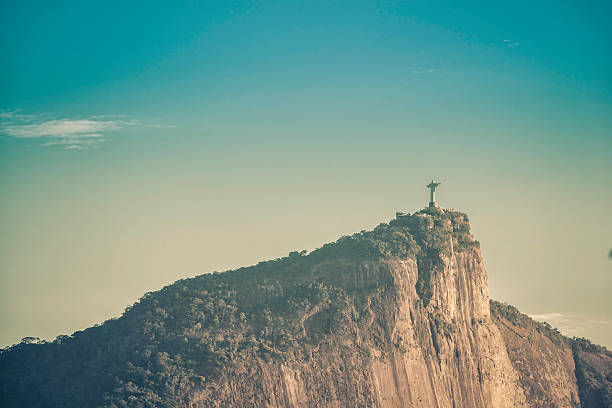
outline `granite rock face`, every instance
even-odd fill
[[[520,383],[531,406],[538,407],[581,407],[575,369],[574,354],[570,344],[564,340],[562,336],[546,329],[530,319],[505,305],[492,302],[492,314],[505,342],[507,351],[513,366],[519,377]],[[517,312],[514,317],[512,312]]]
[[[180,281],[145,297],[117,319],[51,343],[17,345],[0,353],[0,406],[23,406],[34,401],[52,401],[38,406],[309,407],[610,407],[611,354],[590,342],[569,340],[551,328],[535,322],[512,307],[489,300],[486,273],[479,245],[470,234],[467,216],[457,211],[429,208],[326,245],[308,255],[293,253],[288,257],[247,268]],[[63,373],[64,383],[53,377],[59,372]]]
[[[494,321],[498,326],[506,344],[508,354],[531,406],[538,407],[564,407],[607,408],[612,407],[612,353],[603,347],[593,344],[586,339],[568,339],[547,324],[539,323],[522,314],[514,307],[491,300],[491,313]]]

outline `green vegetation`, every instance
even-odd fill
[[[534,333],[539,333],[551,340],[553,344],[566,351],[570,351],[573,357],[574,371],[577,383],[580,402],[580,406],[584,408],[612,407],[612,395],[610,386],[612,353],[605,348],[594,344],[583,338],[568,338],[562,335],[557,329],[553,328],[546,322],[540,323],[519,312],[516,308],[508,304],[491,301],[491,316],[499,327],[506,327],[532,345]],[[527,371],[527,376],[521,381],[526,381],[530,386],[531,393],[541,394],[542,387]],[[516,333],[516,328],[526,329],[527,336]],[[529,365],[529,362],[521,361],[521,365],[525,364]]]
[[[431,281],[433,276],[444,267],[443,257],[449,257],[453,250],[457,252],[470,251],[479,247],[479,243],[473,239],[469,231],[469,222],[466,214],[448,210],[443,211],[437,208],[429,207],[409,217],[401,217],[391,222],[390,226],[405,226],[412,234],[420,249],[417,259],[419,270],[419,275],[416,287],[417,292],[426,306],[432,298]]]
[[[549,323],[545,322],[540,323],[523,314],[515,307],[506,303],[501,303],[490,299],[491,314],[493,318],[502,318],[508,321],[518,327],[533,329],[550,339],[554,344],[558,345],[569,344],[569,339],[562,335],[557,329],[552,327]]]
[[[493,318],[502,318],[510,322],[514,326],[534,329],[548,338],[556,345],[566,345],[571,347],[575,352],[579,351],[593,353],[611,353],[604,347],[594,344],[589,339],[575,337],[569,338],[561,334],[558,329],[554,328],[547,322],[539,322],[532,319],[528,316],[522,313],[515,307],[506,303],[501,303],[490,299],[491,314]]]
[[[249,290],[248,296],[239,296],[240,285],[221,281],[224,275],[218,274],[178,282],[154,294],[147,294],[125,312],[121,319],[108,321],[103,325],[62,337],[51,343],[35,343],[29,340],[4,351],[0,362],[3,402],[9,406],[24,405],[23,396],[14,382],[18,376],[22,386],[33,384],[25,402],[29,406],[60,406],[67,393],[76,406],[124,406],[163,407],[177,406],[194,384],[204,384],[208,377],[215,377],[224,366],[244,359],[256,357],[267,359],[285,357],[288,351],[299,352],[305,344],[317,341],[332,329],[331,324],[313,331],[305,339],[299,322],[301,316],[315,308],[325,311],[332,323],[335,311],[346,306],[347,298],[342,290],[329,287],[320,282],[284,287],[278,282],[263,281]],[[21,403],[11,404],[11,396]]]
[[[330,256],[335,256],[348,257],[354,259],[376,259],[393,257],[406,258],[414,258],[419,251],[419,249],[409,229],[397,226],[393,226],[388,224],[381,224],[371,231],[363,231],[354,235],[341,237],[338,241],[326,245],[310,254],[315,259],[326,258]]]
[[[442,318],[438,315],[434,314],[429,316],[430,325],[433,330],[431,331],[448,338],[451,338],[453,334],[457,331],[456,323],[454,318],[452,322],[448,322]]]
[[[30,338],[0,352],[0,406],[26,406],[49,407],[65,406],[146,407],[181,407],[193,387],[204,386],[215,379],[225,367],[247,359],[289,359],[303,355],[341,327],[350,314],[350,303],[357,305],[372,291],[385,289],[390,277],[379,273],[362,282],[357,279],[363,265],[376,260],[398,258],[415,260],[420,268],[417,290],[426,306],[431,296],[430,280],[443,264],[442,258],[454,251],[470,251],[478,245],[470,235],[467,217],[457,212],[426,209],[414,215],[402,217],[367,231],[344,237],[306,255],[305,251],[290,253],[288,257],[260,263],[256,266],[179,281],[155,293],[147,293],[120,317],[69,336],[61,336],[49,343]],[[432,328],[439,333],[450,337],[454,328],[439,319],[434,319]]]
[[[593,353],[610,353],[606,348],[596,344],[594,344],[589,340],[585,338],[572,337],[572,346],[575,351],[579,351]]]

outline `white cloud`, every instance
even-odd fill
[[[0,111],[0,133],[16,138],[39,138],[44,139],[43,146],[61,145],[68,149],[80,149],[95,148],[100,144],[110,140],[107,135],[130,126],[141,124],[134,120],[127,120],[122,116],[94,116],[83,119],[55,119],[39,115],[29,115],[14,111]]]
[[[101,143],[111,140],[110,139],[102,138],[102,134],[93,138],[64,138],[46,141],[42,146],[46,146],[63,145],[67,149],[81,149],[98,148]]]
[[[511,40],[505,39],[507,40],[503,40],[504,44],[510,48],[514,48],[520,46],[520,43]]]
[[[432,68],[428,68],[430,69],[418,70],[412,70],[411,73],[414,74],[424,74],[431,73],[442,72],[441,70]]]
[[[113,131],[120,129],[120,123],[115,121],[105,121],[86,119],[74,120],[64,119],[58,120],[51,120],[40,123],[32,124],[21,124],[5,126],[3,130],[9,135],[20,138],[43,137],[77,138],[86,137],[96,137],[100,136],[102,132]]]
[[[540,321],[546,321],[550,319],[563,319],[565,315],[558,313],[550,313],[546,314],[537,314],[529,315],[532,319]]]
[[[547,322],[553,327],[557,328],[560,332],[568,336],[586,337],[590,338],[604,332],[609,332],[609,327],[612,326],[612,320],[603,316],[593,316],[585,314],[572,314],[550,313],[544,313],[542,314],[529,314],[529,317],[540,322]]]

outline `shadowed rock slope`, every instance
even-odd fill
[[[308,255],[299,253],[246,268],[178,281],[154,293],[148,293],[124,313],[122,317],[48,343],[30,339],[0,352],[0,407],[457,407],[610,407],[612,354],[585,340],[569,340],[548,326],[536,323],[510,306],[489,301],[486,274],[478,242],[470,234],[467,215],[454,211],[429,208],[326,245]]]

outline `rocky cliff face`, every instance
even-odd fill
[[[486,274],[478,243],[470,234],[467,216],[459,212],[429,208],[413,215],[402,216],[376,229],[345,237],[306,256],[295,253],[286,258],[220,274],[206,275],[178,282],[156,293],[146,295],[120,318],[51,343],[18,345],[3,351],[0,358],[2,384],[0,402],[8,407],[34,403],[47,406],[323,407],[603,407],[610,402],[610,352],[589,344],[573,342],[505,305],[489,302]]]
[[[612,407],[612,353],[602,347],[592,344],[587,339],[568,339],[546,324],[537,323],[511,306],[492,301],[491,306],[492,316],[504,339],[511,362],[517,373],[530,405],[536,407],[564,407],[605,408]]]

